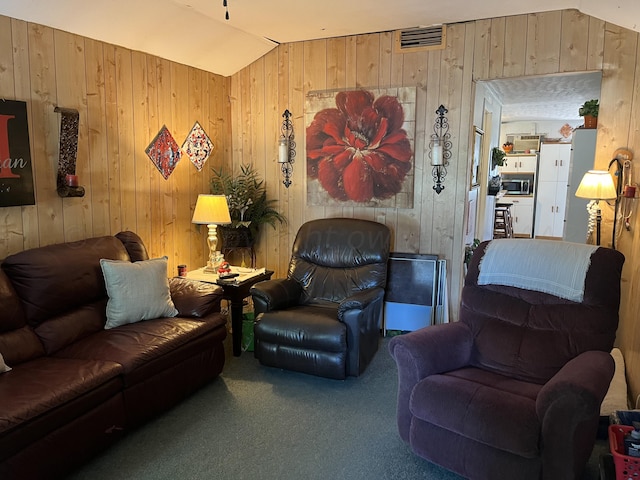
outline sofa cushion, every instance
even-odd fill
[[[202,318],[212,313],[221,311],[220,305],[223,293],[222,287],[214,284],[196,281],[179,277],[174,277],[169,279],[169,284],[171,297],[178,312],[178,316],[183,317]]]
[[[3,312],[0,316],[0,333],[9,331],[23,327],[26,323],[26,318],[20,301],[10,280],[4,271],[0,269],[0,312]]]
[[[102,330],[56,353],[56,357],[111,361],[119,363],[123,368],[125,386],[149,379],[155,371],[150,372],[145,369],[160,370],[180,360],[173,354],[185,344],[195,344],[197,339],[208,335],[215,330],[219,330],[221,341],[226,335],[226,317],[220,314],[214,314],[203,320],[179,318],[162,318],[124,325],[114,329]],[[166,362],[159,367],[153,363],[159,359]]]
[[[43,357],[14,367],[12,371],[0,376],[0,462],[49,434],[66,425],[119,394],[122,387],[122,381],[119,375],[123,367],[111,362]]]
[[[109,298],[106,309],[106,319],[105,330],[122,325],[135,322],[163,317],[173,317],[178,313],[171,298],[167,274],[167,257],[155,259],[135,262],[115,261],[101,258],[100,263],[104,277],[106,290]]]
[[[620,278],[624,257],[613,249],[597,248],[590,258],[590,264],[584,284],[584,298],[582,303],[575,302],[546,293],[509,286],[493,285],[479,285],[478,280],[485,249],[489,243],[483,243],[476,249],[465,280],[465,287],[461,295],[460,320],[471,328],[474,338],[474,347],[471,360],[472,365],[523,380],[543,384],[553,377],[565,363],[583,352],[591,350],[610,351],[613,346],[617,326],[620,291],[620,282],[611,279]],[[526,240],[522,247],[524,253],[527,249],[527,244],[535,240]]]
[[[46,354],[50,355],[70,344],[94,333],[103,330],[106,322],[106,313],[107,297],[104,298],[51,318],[34,327],[34,330],[44,347]]]
[[[10,279],[12,284],[21,300],[29,324],[34,326],[49,318],[71,311],[81,306],[106,297],[104,281],[99,262],[99,259],[130,260],[122,243],[113,236],[104,236],[66,243],[36,248],[10,255],[3,261],[2,268]]]
[[[7,432],[15,428],[21,428],[28,422],[59,407],[117,377],[122,370],[121,366],[113,362],[43,357],[14,367],[12,371],[0,377],[0,438]],[[122,387],[120,381],[113,392]],[[75,412],[76,416],[82,412]]]
[[[5,362],[12,366],[43,356],[45,353],[42,344],[32,329],[26,325],[21,328],[6,332],[0,333],[0,352],[4,352]]]
[[[618,320],[605,307],[593,306],[587,308],[583,305],[546,294],[536,292],[539,297],[538,302],[532,303],[518,296],[510,294],[511,290],[496,291],[476,286],[466,286],[462,294],[460,320],[471,328],[475,339],[471,361],[473,365],[524,380],[543,384],[553,377],[567,361],[588,350],[601,350],[610,351],[612,338]]]
[[[474,368],[466,368],[445,374],[429,376],[416,385],[411,395],[410,408],[413,415],[420,419],[478,442],[528,458],[534,458],[540,454],[538,445],[540,426],[535,407],[537,395],[541,387],[537,385],[519,381],[508,377]],[[468,419],[477,419],[473,423]]]

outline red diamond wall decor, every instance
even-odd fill
[[[165,125],[164,124],[156,136],[146,149],[147,154],[153,163],[165,179],[169,177],[175,168],[181,157],[182,153],[180,148]]]

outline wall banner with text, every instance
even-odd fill
[[[26,102],[20,101],[0,100],[0,207],[24,205],[35,205],[32,163],[30,153],[30,149]]]

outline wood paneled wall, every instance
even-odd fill
[[[438,254],[448,262],[451,319],[456,321],[463,277],[463,231],[470,170],[469,163],[473,113],[474,80],[601,70],[603,74],[596,161],[595,168],[606,168],[616,148],[628,147],[640,156],[640,69],[638,59],[638,34],[573,10],[567,10],[480,20],[447,26],[447,47],[443,50],[402,54],[394,52],[392,32],[284,44],[232,77],[231,91],[233,164],[253,163],[266,178],[270,194],[289,219],[289,225],[263,237],[258,252],[258,263],[274,268],[279,275],[285,275],[293,237],[301,223],[313,218],[342,216],[373,219],[387,224],[394,232],[393,251]],[[415,86],[417,90],[417,125],[415,135],[415,200],[413,209],[306,207],[304,99],[308,91],[325,89],[378,88],[385,86]],[[640,245],[638,220],[634,217],[631,232],[624,232],[617,245],[626,256],[618,343],[625,355],[632,398],[640,393],[640,330],[638,324],[638,252]],[[428,142],[435,118],[435,111],[440,104],[447,106],[453,144],[453,156],[445,182],[445,190],[439,195],[435,195],[428,157]],[[283,187],[277,163],[277,141],[282,112],[287,108],[292,112],[298,146],[292,187]],[[612,210],[605,210],[606,230],[602,238],[610,238]],[[638,179],[640,160],[636,160],[633,177]]]
[[[191,216],[198,193],[208,193],[211,167],[230,163],[231,132],[229,95],[230,79],[155,57],[42,26],[0,16],[0,98],[26,101],[28,106],[29,130],[35,183],[36,205],[0,208],[0,258],[27,248],[132,230],[142,237],[152,257],[167,255],[169,259],[169,274],[173,275],[179,262],[194,268],[205,264],[206,230],[191,224]],[[164,179],[146,155],[145,149],[161,127],[165,124],[180,146],[197,119],[215,143],[215,152],[200,173],[185,155],[168,180]],[[56,191],[60,120],[54,106],[78,109],[80,113],[77,172],[87,193],[83,198],[60,198]]]
[[[463,234],[469,170],[474,80],[594,70],[603,71],[596,168],[606,168],[616,148],[626,147],[640,155],[640,75],[639,34],[571,10],[472,21],[448,26],[445,50],[402,54],[394,52],[392,32],[283,44],[232,77],[225,78],[158,58],[38,25],[0,16],[0,98],[27,101],[37,205],[0,208],[0,257],[28,248],[131,229],[142,236],[152,256],[169,255],[171,275],[178,263],[198,266],[205,262],[206,234],[189,223],[197,194],[207,192],[211,166],[252,162],[265,178],[269,193],[289,220],[288,225],[264,231],[258,249],[258,263],[285,275],[294,235],[303,222],[312,218],[342,216],[374,219],[392,227],[394,251],[439,254],[448,261],[451,320],[456,320],[462,279]],[[413,209],[306,207],[304,102],[306,93],[313,90],[414,85],[417,91],[415,146],[415,196]],[[626,255],[618,344],[624,352],[632,400],[640,393],[640,340],[638,288],[640,253],[639,223],[635,212],[630,232],[623,231],[616,246]],[[201,173],[184,157],[171,177],[164,181],[143,151],[164,123],[180,144],[197,119],[216,143],[216,151]],[[59,198],[54,188],[58,154],[59,115],[53,111],[56,105],[80,110],[78,174],[88,193],[82,198]],[[443,193],[435,195],[428,159],[428,140],[439,104],[447,106],[453,144],[453,156]],[[292,186],[284,188],[276,159],[281,115],[286,108],[292,112],[298,148]],[[610,238],[612,210],[604,209],[607,231],[602,238]],[[640,176],[640,160],[634,161],[633,178]]]

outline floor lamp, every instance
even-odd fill
[[[208,235],[207,239],[209,250],[209,259],[204,271],[208,273],[217,273],[218,268],[224,259],[223,255],[217,248],[217,225],[231,223],[230,215],[226,198],[224,195],[219,195],[199,194],[192,219],[192,223],[197,224],[206,224],[208,227]]]
[[[595,217],[596,229],[596,245],[600,246],[601,232],[601,211],[599,205],[599,200],[609,200],[617,198],[617,195],[611,175],[608,171],[594,170],[589,170],[583,177],[575,194],[576,197],[583,198],[591,200],[587,206],[587,209],[591,217],[595,206],[596,213]],[[592,222],[591,220],[588,235],[592,230]]]

